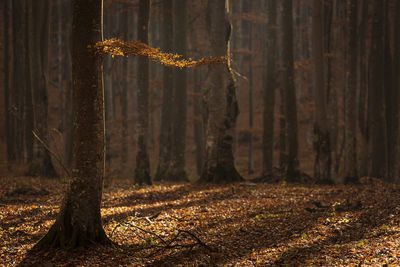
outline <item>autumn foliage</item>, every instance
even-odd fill
[[[226,56],[216,57],[202,58],[198,60],[188,59],[184,59],[182,55],[175,54],[162,52],[159,48],[153,48],[142,42],[134,40],[127,42],[117,39],[113,38],[103,41],[104,42],[99,42],[95,45],[96,53],[100,55],[104,55],[109,54],[113,57],[116,56],[127,56],[131,55],[136,56],[144,56],[155,62],[169,67],[188,68],[196,67],[206,65],[211,65],[226,64],[228,59]]]

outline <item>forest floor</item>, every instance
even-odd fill
[[[329,186],[252,183],[248,182],[222,185],[176,184],[161,184],[136,188],[127,180],[114,181],[113,186],[105,190],[101,212],[106,233],[117,244],[105,247],[100,246],[68,251],[50,249],[39,252],[30,250],[54,221],[62,199],[65,184],[60,181],[22,178],[0,178],[0,266],[45,266],[199,266],[296,266],[363,265],[398,266],[400,262],[400,187],[382,183],[375,179],[364,178],[359,186]]]

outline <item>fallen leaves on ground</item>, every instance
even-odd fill
[[[163,184],[136,188],[127,180],[116,180],[111,188],[105,190],[101,212],[106,233],[117,244],[106,247],[100,246],[67,251],[53,249],[40,252],[28,251],[45,233],[54,221],[62,199],[64,184],[59,181],[19,177],[21,178],[0,178],[0,265],[73,266],[206,266],[215,265],[226,266],[281,265],[285,266],[374,265],[400,265],[400,186],[370,182],[352,186],[307,186],[284,184],[241,183],[217,185],[181,184]]]

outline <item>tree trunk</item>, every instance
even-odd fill
[[[171,161],[172,139],[172,115],[173,105],[172,107],[173,99],[173,70],[167,67],[163,66],[163,95],[161,117],[161,121],[159,141],[159,158],[157,170],[154,180],[158,181],[163,180],[169,167]],[[170,53],[173,51],[173,40],[171,37],[173,34],[173,21],[172,12],[173,0],[165,0],[163,3],[163,15],[162,38],[162,42],[163,50]]]
[[[285,102],[285,109],[287,141],[287,160],[286,173],[288,181],[294,181],[298,180],[299,176],[298,146],[297,115],[297,108],[296,93],[294,81],[294,70],[293,47],[293,25],[292,4],[292,0],[282,0],[282,31],[283,29],[282,38],[283,43],[282,46],[282,56],[284,76],[283,83]]]
[[[168,171],[164,177],[165,180],[176,181],[188,181],[187,176],[184,169],[185,165],[185,140],[186,136],[187,98],[187,71],[179,69],[175,69],[173,72],[174,89],[173,120],[172,124],[173,128],[172,144],[172,153],[171,162]],[[177,54],[185,55],[187,52],[187,25],[187,7],[186,9],[187,0],[177,0],[173,1],[174,27],[173,37],[174,41],[174,48]]]
[[[332,183],[331,176],[331,160],[330,137],[329,124],[327,116],[326,86],[324,76],[324,38],[324,21],[323,17],[324,7],[324,3],[319,0],[313,0],[313,22],[312,24],[313,28],[312,39],[313,43],[312,47],[312,51],[314,62],[314,99],[315,103],[314,136],[314,148],[316,153],[315,157],[314,174],[315,178],[321,183]]]
[[[128,60],[125,58],[121,58],[121,63],[120,61],[121,66],[120,91],[120,98],[122,125],[121,151],[121,169],[123,174],[126,174],[127,170],[126,169],[127,165],[128,153],[129,144],[128,146],[128,82],[127,84],[128,76]],[[120,28],[122,33],[121,36],[124,40],[128,40],[128,29],[130,25],[128,23],[128,17],[126,5],[121,4],[120,10],[123,12],[120,19]]]
[[[369,1],[362,1],[361,21],[359,27],[360,31],[359,35],[359,54],[360,76],[359,102],[358,105],[358,124],[360,131],[361,142],[360,157],[360,177],[367,176],[368,174],[368,123],[367,125],[368,117],[367,99],[368,89],[368,56],[366,44],[369,40],[368,35],[369,24],[368,23],[368,17]]]
[[[200,181],[205,182],[239,181],[243,179],[236,169],[234,163],[234,157],[232,149],[234,129],[239,111],[236,96],[236,88],[234,78],[231,71],[230,60],[227,65],[210,66],[207,90],[204,91],[204,98],[206,106],[205,134],[206,132],[205,158]],[[229,55],[229,43],[231,31],[231,26],[227,19],[225,9],[229,10],[228,6],[229,1],[208,2],[207,14],[207,18],[211,47],[213,56],[222,56]]]
[[[198,175],[201,176],[202,168],[204,160],[204,136],[203,127],[204,127],[202,118],[201,114],[202,114],[203,107],[201,99],[201,74],[200,70],[196,70],[194,73],[195,86],[194,87],[193,103],[194,125],[193,127],[196,150],[196,170]]]
[[[386,181],[394,181],[394,170],[396,155],[396,140],[398,133],[398,120],[397,115],[399,111],[398,108],[398,91],[395,87],[393,76],[398,76],[398,73],[393,72],[395,67],[391,52],[392,44],[394,40],[392,32],[392,27],[391,22],[394,20],[391,17],[391,10],[390,1],[386,0],[384,5],[385,9],[384,15],[385,17],[384,22],[385,26],[384,39],[384,64],[385,68],[384,77],[384,83],[386,115],[387,150],[387,160],[388,160],[387,164]],[[394,35],[398,35],[398,31],[396,31]],[[398,16],[399,14],[394,15]]]
[[[381,35],[384,31],[384,7],[381,0],[373,0],[373,19],[370,55],[369,68],[369,85],[368,104],[369,127],[369,151],[370,165],[369,176],[381,178],[386,178],[387,172],[387,151],[386,128],[384,80],[385,65],[384,67],[384,40]]]
[[[24,154],[25,162],[29,163],[32,162],[33,156],[33,151],[34,137],[32,131],[34,126],[34,122],[32,96],[32,91],[30,90],[31,80],[31,74],[30,76],[31,71],[29,62],[31,57],[29,47],[24,51],[25,55],[24,74],[25,80],[25,89],[24,96],[25,94],[24,105],[24,115],[23,119],[24,129]],[[29,26],[29,22],[30,10],[27,4],[24,16],[25,16],[24,35],[24,41],[26,47],[29,42],[30,35]]]
[[[263,56],[265,60],[266,67],[264,67],[265,72],[263,76],[264,88],[264,101],[263,124],[264,128],[263,135],[263,174],[267,175],[272,172],[273,164],[273,149],[274,127],[275,92],[277,84],[276,79],[276,66],[277,42],[277,2],[274,0],[267,0],[268,24],[265,46],[266,44],[266,49]]]
[[[37,138],[34,144],[34,158],[26,175],[35,176],[56,177],[57,175],[53,166],[49,152],[42,143],[48,144],[47,138],[48,132],[47,120],[48,116],[48,94],[47,90],[48,82],[48,53],[50,25],[49,19],[50,17],[50,0],[41,0],[34,3],[28,2],[31,7],[32,13],[29,21],[31,37],[29,43],[30,64],[31,74],[31,86],[34,122],[34,131]]]
[[[399,133],[400,129],[400,114],[398,106],[400,105],[400,75],[393,75],[393,91],[396,91],[397,93],[395,100],[397,104],[396,109],[397,107],[397,112],[395,115],[394,120],[397,120],[397,135],[394,135],[394,145],[395,149],[394,153],[395,153],[393,160],[393,182],[398,183],[400,182],[400,137]],[[400,35],[396,34],[394,37],[394,45],[393,64],[394,68],[393,69],[393,74],[400,73]],[[399,30],[400,26],[400,16],[396,15],[394,21],[394,28]],[[400,14],[400,1],[396,1],[395,9],[395,14]]]
[[[60,211],[54,223],[47,234],[34,246],[38,248],[44,248],[50,246],[69,249],[94,244],[104,244],[110,242],[102,228],[100,210],[104,169],[104,119],[103,106],[104,102],[102,82],[102,58],[94,54],[93,47],[95,43],[102,40],[102,0],[88,0],[84,2],[77,0],[73,0],[73,40],[72,53],[74,120],[74,141],[72,181],[63,201]]]
[[[147,58],[143,57],[138,57],[138,77],[137,106],[138,117],[137,126],[137,141],[136,162],[134,182],[140,185],[144,183],[151,184],[150,171],[150,165],[148,151],[149,120],[149,62]],[[150,12],[150,0],[140,0],[139,5],[138,36],[138,40],[146,44],[148,43],[148,31]]]
[[[357,0],[352,0],[348,2],[349,4],[349,16],[348,39],[348,46],[347,65],[348,71],[347,84],[345,96],[345,144],[344,167],[344,175],[345,183],[349,182],[353,183],[358,181],[357,161],[356,140],[356,111],[357,105],[356,101],[357,85],[357,14],[358,10],[357,5]]]
[[[13,144],[15,159],[18,163],[23,163],[24,145],[23,135],[24,131],[23,123],[24,111],[24,105],[26,85],[26,81],[24,76],[25,54],[20,52],[26,50],[26,45],[24,42],[24,36],[25,18],[24,14],[26,2],[21,0],[17,0],[12,3],[13,39],[13,67],[12,82],[10,94],[11,98],[11,106],[10,104],[12,121],[12,136],[11,141]]]
[[[13,59],[12,46],[8,40],[12,40],[12,25],[11,20],[12,2],[9,0],[5,0],[3,8],[4,14],[4,52],[4,94],[5,104],[4,106],[6,139],[7,149],[7,157],[8,167],[10,167],[10,163],[15,160],[13,136],[12,125],[12,115],[10,107],[10,95],[11,91],[10,85],[13,66],[12,65]]]

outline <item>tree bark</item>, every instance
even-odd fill
[[[43,146],[42,142],[47,143],[48,127],[47,123],[48,115],[48,94],[47,90],[48,82],[48,53],[50,26],[49,20],[50,16],[50,0],[40,0],[34,3],[27,1],[32,11],[29,22],[30,28],[30,35],[29,46],[31,77],[31,89],[33,109],[34,126],[33,131],[42,141],[36,139],[34,143],[34,158],[26,175],[34,176],[57,177],[57,174],[52,163],[49,151]]]
[[[384,65],[384,40],[381,35],[384,31],[384,7],[381,0],[374,0],[373,5],[371,46],[369,66],[369,83],[368,106],[369,110],[368,115],[370,119],[369,122],[369,153],[370,163],[369,176],[385,179],[387,175],[387,152],[386,127],[385,104],[384,79],[385,66]]]
[[[236,88],[234,78],[231,71],[230,60],[227,65],[211,66],[209,72],[208,86],[204,93],[204,100],[206,104],[205,136],[205,159],[200,180],[202,182],[239,181],[243,179],[236,169],[234,163],[234,157],[232,147],[234,130],[239,110],[236,97]],[[225,8],[229,10],[228,5],[230,1],[217,1],[208,3],[207,12],[207,28],[209,29],[210,43],[213,56],[222,56],[229,55],[229,43],[231,31],[231,26],[226,17]]]
[[[144,183],[151,184],[150,171],[150,166],[148,150],[149,120],[149,62],[147,58],[143,57],[138,57],[138,76],[137,105],[138,118],[137,125],[137,140],[136,163],[134,181],[140,185]],[[148,32],[150,12],[150,0],[140,0],[139,5],[138,34],[138,40],[144,43],[148,44]]]
[[[263,57],[265,61],[264,72],[263,78],[264,86],[264,92],[263,96],[264,100],[263,125],[263,174],[267,175],[272,172],[273,164],[273,149],[274,127],[275,92],[277,84],[276,77],[276,66],[277,42],[277,2],[274,0],[267,0],[268,24],[267,31],[264,54]]]
[[[356,134],[357,136],[356,127],[356,112],[357,104],[356,102],[357,84],[357,14],[358,10],[357,5],[357,0],[350,0],[348,9],[349,13],[348,40],[348,46],[347,65],[348,69],[347,74],[347,83],[345,97],[345,144],[344,167],[344,176],[345,182],[349,182],[354,183],[358,181],[357,160],[357,153],[356,148],[357,144]]]
[[[123,174],[126,174],[126,171],[129,147],[128,140],[128,82],[127,84],[128,76],[128,60],[125,58],[121,58],[121,63],[120,61],[121,66],[120,87],[120,96],[121,116],[122,120],[121,122],[122,126],[121,151],[121,169]],[[120,19],[120,28],[122,33],[121,36],[124,40],[128,40],[128,30],[129,26],[128,21],[127,6],[123,4],[119,4],[121,5],[120,10],[123,12]]]
[[[159,157],[157,171],[154,180],[158,181],[163,180],[169,167],[171,160],[172,138],[172,132],[173,88],[173,69],[163,66],[163,95],[161,117],[161,121],[159,141]],[[172,16],[173,0],[165,0],[163,3],[163,14],[162,35],[162,42],[163,50],[170,53],[173,51],[173,39],[170,37],[173,36],[173,18]]]
[[[104,172],[104,102],[102,82],[102,58],[96,55],[93,50],[95,43],[102,40],[102,0],[89,0],[85,1],[73,0],[73,34],[72,59],[73,81],[74,123],[74,140],[72,180],[63,200],[61,208],[55,222],[47,233],[34,247],[43,249],[49,246],[67,249],[95,244],[105,244],[110,242],[102,228],[100,210]]]
[[[172,154],[170,166],[164,178],[165,180],[176,181],[188,181],[187,175],[184,168],[185,166],[185,148],[187,108],[187,70],[175,69],[173,72],[174,89],[173,120],[172,124],[173,128],[172,144]],[[187,52],[187,7],[186,9],[187,0],[176,0],[173,2],[174,32],[173,30],[174,48],[177,54],[185,55]]]
[[[330,136],[329,125],[327,115],[327,107],[326,86],[324,76],[324,29],[324,21],[323,16],[324,10],[323,1],[317,0],[313,0],[313,18],[312,27],[313,29],[312,38],[313,43],[312,47],[312,51],[314,62],[314,93],[315,113],[314,118],[314,147],[315,151],[314,176],[321,183],[332,183],[331,176],[331,159]]]
[[[204,130],[203,132],[204,127],[202,117],[203,103],[201,99],[201,73],[198,69],[194,74],[194,78],[195,82],[193,100],[193,109],[194,119],[193,124],[194,135],[196,150],[196,170],[198,175],[201,176],[202,168],[204,160],[204,152],[205,154],[204,148],[205,144],[204,143]]]
[[[399,110],[398,106],[400,105],[400,75],[393,75],[393,90],[397,92],[397,96],[396,96],[395,100],[397,104],[396,109],[397,107],[397,112],[395,115],[394,120],[397,120],[397,133],[394,137],[394,146],[395,148],[393,162],[394,166],[393,167],[393,182],[398,183],[400,182],[400,135],[398,134],[400,130],[400,117]],[[393,74],[400,73],[400,35],[396,34],[394,37],[394,44],[393,67],[394,65]],[[394,28],[399,30],[400,26],[400,16],[396,15],[394,21]],[[400,1],[396,1],[395,8],[395,14],[400,14]]]
[[[282,0],[282,8],[283,6],[282,15],[282,42],[283,40],[282,49],[282,55],[284,78],[283,83],[285,102],[285,109],[287,141],[287,156],[286,173],[288,181],[294,181],[298,180],[299,176],[298,145],[297,104],[296,97],[296,93],[294,81],[294,70],[293,47],[293,23],[292,4],[292,0]]]
[[[4,106],[6,139],[7,149],[7,159],[8,167],[10,167],[10,163],[15,160],[14,148],[14,144],[12,140],[13,136],[12,128],[12,114],[10,108],[10,92],[11,78],[13,66],[12,65],[13,59],[12,46],[9,41],[5,41],[4,44],[4,94],[5,104]],[[4,16],[4,40],[12,40],[12,33],[11,12],[12,2],[9,0],[5,0],[3,8]]]

